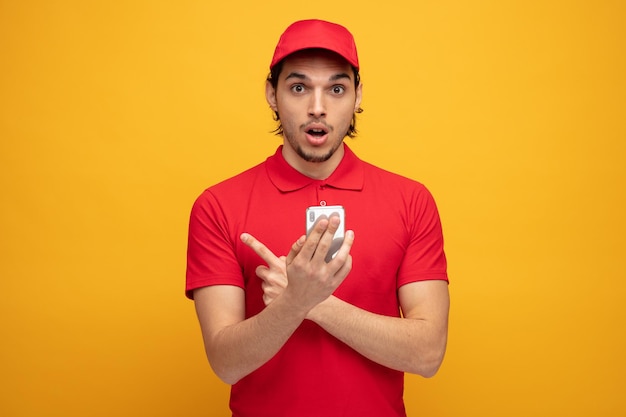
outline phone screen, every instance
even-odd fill
[[[345,211],[343,206],[336,205],[334,206],[312,206],[306,209],[306,235],[308,236],[312,228],[320,218],[330,218],[330,216],[334,214],[339,216],[340,220],[340,224],[333,237],[333,241],[326,257],[326,262],[330,262],[335,256],[343,242],[345,234]]]

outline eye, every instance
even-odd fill
[[[345,87],[340,85],[337,85],[332,87],[332,92],[335,94],[339,95],[344,93],[345,91]]]
[[[301,84],[295,84],[291,87],[291,91],[295,93],[300,93],[304,92],[304,86]]]

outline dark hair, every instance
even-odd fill
[[[283,66],[284,60],[277,63],[271,70],[267,77],[267,81],[271,83],[272,87],[276,90],[278,83],[279,76],[282,70]],[[346,134],[348,137],[353,138],[357,135],[356,123],[356,113],[360,113],[364,111],[360,106],[353,115],[349,128]],[[278,122],[278,125],[276,129],[271,132],[277,135],[283,135],[283,130],[282,126],[278,112],[274,111],[274,120]],[[360,75],[358,70],[354,67],[352,67],[354,75],[355,89],[359,86],[360,82]]]

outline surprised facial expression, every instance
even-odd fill
[[[355,87],[354,73],[349,63],[339,56],[331,52],[319,50],[308,50],[290,55],[285,60],[275,89],[268,83],[266,90],[266,96],[271,108],[278,113],[282,124],[284,140],[284,154],[290,164],[317,164],[339,162],[343,154],[337,155],[337,151],[341,146],[348,130],[355,112],[359,108],[361,99],[361,85]]]

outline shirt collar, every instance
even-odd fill
[[[364,177],[363,163],[351,150],[344,142],[344,156],[335,171],[325,180],[316,180],[302,174],[287,163],[282,154],[282,149],[283,145],[279,146],[274,155],[267,158],[266,165],[266,169],[271,182],[282,192],[296,191],[309,185],[316,182],[320,182],[327,186],[340,189],[360,191],[363,187]]]

